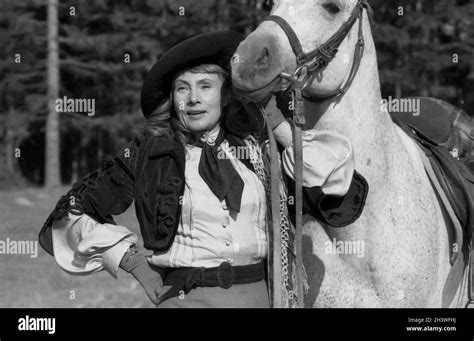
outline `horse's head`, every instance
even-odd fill
[[[232,62],[232,74],[234,87],[252,101],[259,102],[273,92],[280,91],[282,87],[287,87],[289,83],[282,80],[279,76],[282,72],[293,75],[298,66],[305,64],[310,64],[316,60],[311,51],[316,51],[326,43],[345,25],[353,19],[348,29],[348,35],[340,35],[343,39],[337,47],[337,52],[332,60],[318,71],[314,73],[315,78],[311,78],[306,89],[307,94],[323,97],[336,93],[344,84],[348,80],[352,65],[357,44],[362,27],[357,22],[362,9],[359,0],[280,0],[275,2],[271,15],[280,17],[290,25],[297,37],[292,38],[276,21],[265,21],[241,43]],[[298,40],[304,53],[311,53],[303,64],[296,59]],[[368,16],[363,16],[366,21]]]

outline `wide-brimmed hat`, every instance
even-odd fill
[[[244,38],[242,34],[232,31],[219,31],[195,35],[176,44],[163,55],[158,60],[146,76],[142,89],[141,96],[141,106],[143,114],[147,117],[153,112],[164,99],[168,98],[170,94],[173,78],[178,71],[202,64],[217,64],[230,72],[230,61],[239,44]]]

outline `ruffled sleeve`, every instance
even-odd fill
[[[354,168],[354,154],[350,141],[342,135],[329,131],[322,131],[310,130],[304,132],[302,137],[303,143],[303,213],[308,213],[320,220],[335,227],[341,227],[353,223],[360,215],[364,207],[368,191],[368,185],[365,179]],[[289,180],[289,194],[294,196],[294,164],[293,145],[289,145],[284,151],[282,157],[283,168]],[[294,218],[294,205],[289,204],[290,215]]]
[[[79,215],[68,213],[68,215],[59,220],[54,220],[52,227],[52,236],[54,255],[56,261],[63,270],[75,275],[87,275],[106,269],[112,276],[117,277],[117,272],[121,259],[129,247],[137,243],[137,236],[125,227],[118,225],[106,224],[100,224],[85,214]]]
[[[116,277],[118,266],[125,252],[131,244],[136,244],[137,236],[124,227],[116,224],[113,217],[126,211],[133,201],[135,189],[135,179],[134,172],[137,155],[142,139],[142,135],[137,135],[133,141],[127,145],[118,156],[106,158],[100,168],[88,174],[80,181],[75,183],[69,191],[59,199],[54,209],[46,220],[39,234],[39,241],[44,250],[54,256],[60,267],[71,274],[82,275],[90,274],[104,269]]]
[[[50,254],[54,255],[52,244],[52,223],[65,217],[70,213],[77,215],[85,214],[94,219],[97,223],[116,225],[113,216],[121,214],[127,210],[134,200],[135,186],[135,178],[134,173],[136,160],[142,137],[141,135],[137,135],[133,141],[127,145],[119,155],[115,157],[106,157],[103,162],[102,166],[98,169],[88,174],[80,181],[76,182],[68,192],[60,198],[54,209],[46,220],[39,234],[39,241],[44,250]]]
[[[347,138],[334,132],[309,130],[304,132],[302,137],[303,143],[303,186],[308,188],[317,187],[321,187],[324,194],[342,196],[346,194],[350,186],[354,169],[354,156],[351,144]],[[287,175],[294,179],[294,160],[293,145],[289,145],[284,151],[282,157],[283,167]]]

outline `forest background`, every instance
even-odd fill
[[[57,21],[49,21],[57,27],[58,59],[48,59],[48,0],[3,0],[0,4],[0,162],[0,190],[20,186],[53,186],[71,184],[99,166],[105,154],[113,154],[130,141],[144,123],[139,104],[140,89],[145,75],[160,55],[176,42],[193,34],[222,29],[230,29],[245,33],[251,32],[270,11],[271,3],[267,0],[78,0],[60,1],[57,7]],[[448,101],[472,114],[474,110],[474,6],[473,0],[404,0],[394,1],[372,0],[371,4],[375,12],[376,25],[373,29],[378,55],[383,97],[431,96]],[[84,113],[57,113],[57,124],[48,124],[48,82],[55,78],[48,77],[48,61],[58,70],[57,98],[95,99],[95,115],[91,117]]]

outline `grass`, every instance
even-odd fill
[[[104,271],[88,276],[73,276],[62,271],[53,258],[38,245],[38,258],[33,258],[29,255],[0,254],[0,308],[126,308],[153,307],[141,286],[131,275],[120,270],[117,280]],[[64,187],[52,192],[47,192],[39,188],[30,188],[4,191],[0,191],[0,240],[38,240],[38,234],[44,222],[54,207],[59,197],[67,192],[68,188]],[[127,227],[140,237],[139,228],[133,205],[123,214],[115,218],[116,223]],[[143,244],[140,239],[139,245]]]

